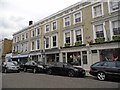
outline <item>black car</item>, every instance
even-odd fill
[[[53,74],[66,75],[70,77],[79,76],[84,77],[85,75],[85,70],[84,69],[79,67],[75,67],[67,63],[57,62],[59,63],[55,63],[51,65],[46,68],[46,72],[49,74]]]
[[[90,71],[89,73],[94,76],[95,76],[100,80],[102,81],[106,79],[107,78],[120,78],[120,61],[100,61],[102,62],[98,62],[92,65],[91,64]]]
[[[30,70],[34,73],[40,72],[44,72],[45,70],[45,65],[43,63],[39,62],[32,61],[28,61],[28,62],[24,64],[23,69],[24,67],[24,72],[28,72],[26,71]]]

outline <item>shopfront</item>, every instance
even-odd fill
[[[47,63],[50,63],[59,62],[59,53],[55,53],[57,54],[48,54],[46,55],[46,59]]]
[[[115,59],[117,56],[119,60],[120,58],[120,48],[114,48],[116,49],[111,49],[99,50],[100,54],[100,61],[109,60],[115,60]]]
[[[62,51],[62,58],[63,62],[64,62],[74,65],[82,67],[86,69],[88,69],[90,64],[90,60],[92,60],[88,57],[90,57],[90,54],[88,50],[87,52],[86,46],[82,46],[84,47],[78,47],[66,48],[63,50]]]

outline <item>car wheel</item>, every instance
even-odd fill
[[[36,73],[37,71],[37,69],[35,67],[33,70],[33,73]]]
[[[24,72],[27,72],[27,68],[24,68]]]
[[[97,77],[99,80],[104,81],[106,78],[106,76],[104,72],[98,72]]]
[[[73,70],[70,70],[68,73],[69,78],[70,77],[74,77],[75,73]]]
[[[51,75],[52,74],[52,70],[50,69],[48,69],[47,72],[47,74]]]

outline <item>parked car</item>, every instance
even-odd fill
[[[2,71],[3,73],[12,72],[18,72],[19,73],[20,72],[19,68],[19,64],[18,66],[17,62],[11,61],[13,62],[4,62],[2,65]]]
[[[79,67],[75,67],[67,63],[57,62],[59,63],[55,63],[51,65],[47,66],[46,70],[47,74],[53,74],[66,75],[70,77],[79,76],[80,76],[84,77],[85,75],[85,70],[84,69]]]
[[[30,70],[34,73],[40,72],[44,72],[45,70],[45,65],[43,63],[39,62],[32,61],[28,61],[28,62],[24,64],[24,72],[28,72],[26,71]]]
[[[111,77],[116,78],[120,78],[120,61],[102,61],[100,62],[96,62],[95,64],[91,65],[90,70],[89,74],[90,73],[92,75],[97,77],[98,79],[102,81],[108,78],[113,78]]]

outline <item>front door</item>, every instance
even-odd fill
[[[80,53],[82,53],[81,57],[82,55],[81,60],[81,66],[85,69],[89,68],[88,67],[88,58],[87,54],[88,56],[87,51],[83,51]]]

